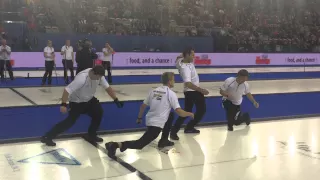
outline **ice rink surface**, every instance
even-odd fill
[[[196,179],[203,180],[217,179],[222,180],[280,180],[284,179],[297,180],[305,179],[314,180],[319,179],[320,142],[319,137],[320,123],[319,118],[304,118],[281,121],[253,123],[249,127],[239,126],[232,132],[226,131],[226,127],[210,127],[200,128],[201,133],[197,135],[180,134],[180,140],[176,142],[175,147],[160,150],[156,149],[157,140],[141,150],[128,150],[122,154],[118,151],[117,156],[150,179],[161,180],[192,180]],[[2,145],[0,149],[0,180],[103,180],[107,179],[116,180],[129,180],[142,179],[135,172],[131,172],[119,163],[109,158],[102,150],[98,149],[83,139],[67,139],[58,141],[56,147],[47,147],[38,142],[21,143]],[[110,141],[117,141],[134,140],[141,136],[143,132],[102,136],[105,142],[99,145],[104,148],[104,143]]]

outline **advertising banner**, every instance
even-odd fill
[[[259,66],[263,65],[272,66],[311,65],[319,65],[320,54],[274,54],[252,53],[196,53],[195,57],[194,62],[196,66],[207,66],[211,67],[228,66]],[[176,57],[180,55],[180,53],[149,53],[132,52],[128,53],[116,53],[113,55],[112,62],[113,67],[124,67],[122,68],[131,67],[174,67],[175,65]],[[42,52],[12,52],[11,57],[15,62],[15,67],[44,67],[44,58]],[[57,67],[62,67],[62,56],[57,51],[56,56],[56,63]],[[102,53],[99,53],[100,57],[101,58]]]

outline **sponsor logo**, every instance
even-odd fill
[[[65,150],[60,148],[61,149],[58,149],[47,152],[24,159],[18,161],[18,162],[23,163],[31,163],[50,164],[69,165],[80,165],[82,164],[78,161]]]
[[[296,142],[295,146],[293,147],[296,149],[298,154],[311,158],[320,160],[320,152],[313,151],[311,147],[307,144],[304,142]],[[281,148],[286,149],[288,149],[288,143],[283,141],[278,141],[279,144],[280,142]]]
[[[256,59],[256,64],[259,65],[269,65],[271,60],[267,57],[269,56],[265,54],[261,56],[257,56]]]
[[[288,63],[292,63],[290,64],[299,63],[309,63],[313,64],[311,63],[315,63],[317,62],[317,58],[299,58],[291,57],[293,58],[288,57],[284,60]]]
[[[154,58],[135,58],[129,57],[131,58],[127,59],[127,64],[168,64],[172,63],[172,59]]]
[[[20,171],[20,170],[19,166],[15,163],[15,161],[12,156],[11,154],[6,154],[4,155],[10,167],[12,168],[13,172],[15,172]]]
[[[197,65],[211,65],[211,59],[210,59],[208,54],[203,54],[199,56],[195,56],[194,60],[194,64]]]

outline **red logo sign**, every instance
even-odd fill
[[[262,57],[258,56],[256,58],[256,64],[259,65],[266,65],[270,64],[270,60],[267,55],[263,55]]]
[[[211,65],[211,59],[209,59],[208,55],[202,55],[200,56],[195,56],[194,60],[194,64],[197,65]]]

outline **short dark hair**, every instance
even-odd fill
[[[104,67],[100,65],[96,65],[96,66],[92,68],[93,71],[95,75],[105,76],[103,75],[105,75],[105,71]]]
[[[186,55],[190,55],[192,50],[193,51],[195,50],[191,47],[188,47],[184,49],[183,53],[183,57],[186,57]]]
[[[238,71],[237,76],[244,76],[248,77],[249,75],[248,71],[245,69],[240,69],[242,70]]]
[[[163,85],[167,85],[170,80],[174,77],[174,73],[172,72],[164,72],[161,77],[161,82]]]

